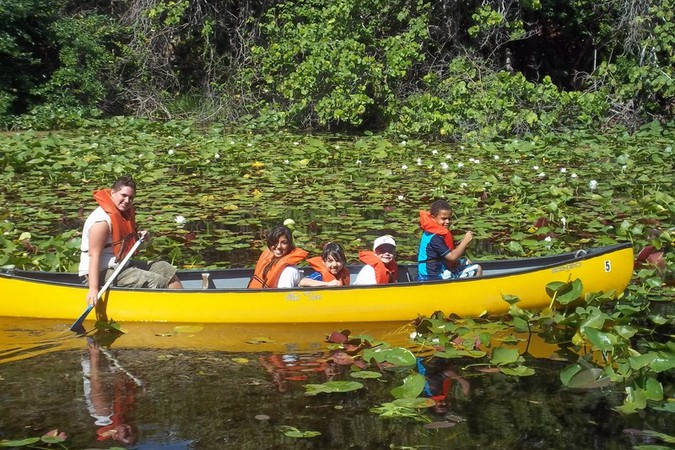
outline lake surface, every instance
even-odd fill
[[[307,396],[304,385],[332,380],[352,380],[348,368],[328,364],[329,345],[323,341],[330,332],[350,329],[353,335],[365,335],[416,351],[408,338],[412,329],[400,323],[321,325],[210,325],[202,327],[183,327],[173,324],[121,324],[127,333],[99,351],[86,337],[77,337],[68,331],[68,324],[57,321],[0,318],[0,383],[1,388],[0,440],[39,436],[55,427],[68,434],[67,448],[201,449],[344,448],[368,449],[387,448],[489,448],[622,449],[656,442],[640,431],[655,430],[673,435],[675,428],[669,414],[648,409],[632,415],[622,415],[612,410],[625,396],[621,385],[589,390],[574,390],[563,387],[558,376],[566,362],[558,348],[535,337],[529,344],[525,358],[537,372],[531,377],[511,377],[476,364],[475,360],[456,360],[438,367],[429,362],[429,387],[444,385],[447,407],[420,412],[425,422],[408,419],[385,419],[370,410],[394,399],[390,393],[414,368],[387,370],[382,378],[358,380],[366,386],[358,391]],[[321,433],[315,437],[295,438],[284,435],[282,426]],[[113,429],[130,438],[128,443],[113,440]]]

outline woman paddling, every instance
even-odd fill
[[[146,236],[148,231],[138,232],[135,221],[135,212],[133,201],[136,194],[136,184],[131,176],[123,176],[114,183],[111,189],[96,190],[93,195],[99,205],[86,219],[82,233],[81,254],[78,272],[83,282],[89,286],[86,299],[90,306],[96,306],[99,286],[111,276],[118,264],[132,248],[139,235]],[[182,284],[176,275],[176,268],[163,261],[146,262],[133,260],[118,274],[115,284],[123,287],[182,288]]]

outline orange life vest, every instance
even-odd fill
[[[133,246],[137,239],[137,231],[135,221],[135,210],[133,205],[126,211],[122,212],[116,207],[111,197],[111,189],[104,189],[93,192],[93,197],[109,216],[111,220],[113,252],[117,261],[121,261]]]
[[[393,260],[387,264],[384,264],[373,251],[359,251],[359,257],[360,261],[373,267],[375,271],[377,284],[383,284],[394,283],[397,278],[398,267],[396,261]]]
[[[450,231],[446,228],[436,223],[432,216],[430,212],[423,210],[420,213],[420,225],[424,231],[439,235],[443,238],[446,244],[451,251],[455,249],[455,245],[453,237]]]
[[[289,253],[277,259],[268,247],[263,251],[257,262],[253,276],[248,284],[248,288],[276,288],[282,272],[287,266],[296,264],[306,258],[308,252],[296,247]]]
[[[341,285],[349,285],[350,279],[350,275],[349,270],[345,267],[339,272],[337,277],[330,272],[326,266],[322,258],[317,256],[307,260],[307,263],[313,268],[320,273],[321,273],[323,281],[331,281],[336,279],[340,281]]]

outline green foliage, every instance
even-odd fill
[[[454,141],[493,138],[504,135],[540,134],[573,127],[598,125],[608,106],[601,94],[560,91],[547,76],[539,83],[529,82],[521,73],[492,72],[481,64],[479,60],[458,57],[451,62],[446,73],[442,75],[429,74],[424,79],[427,90],[410,96],[403,105],[399,118],[392,126],[394,130],[415,135],[429,135]]]
[[[277,113],[286,124],[309,126],[318,124],[324,127],[346,125],[359,126],[367,122],[379,122],[382,115],[392,115],[395,111],[394,94],[399,83],[409,76],[414,65],[423,59],[422,47],[426,34],[426,5],[421,1],[414,2],[402,1],[393,3],[381,0],[341,0],[329,3],[307,0],[280,4],[268,12],[260,26],[265,40],[251,49],[254,62],[250,79],[264,100],[264,108]]]
[[[608,85],[617,104],[623,107],[615,117],[616,121],[627,122],[625,115],[631,113],[664,120],[672,119],[675,112],[675,2],[671,0],[663,0],[650,5],[645,13],[634,18],[639,39],[633,52],[619,57],[614,61],[608,60],[601,65],[595,79]]]

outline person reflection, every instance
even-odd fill
[[[95,424],[98,428],[96,432],[98,442],[110,439],[129,445],[135,444],[138,440],[138,430],[134,422],[135,405],[138,386],[138,380],[133,377],[121,368],[112,355],[107,358],[105,357],[107,350],[100,347],[91,339],[88,345],[88,356],[83,359],[82,363],[85,400],[90,414],[95,420]],[[101,361],[105,358],[106,362]]]
[[[417,360],[418,372],[426,377],[426,382],[424,391],[427,396],[435,401],[435,405],[430,409],[437,414],[443,414],[449,411],[451,398],[458,394],[456,386],[460,388],[462,393],[468,397],[470,390],[470,385],[468,381],[458,373],[452,363],[441,358],[433,358],[424,365],[421,358]]]
[[[330,362],[322,352],[309,354],[293,353],[264,355],[258,358],[261,364],[271,376],[274,384],[279,392],[286,392],[288,382],[303,382],[308,380],[313,373],[319,373],[326,382],[332,380],[337,373],[335,366]]]

